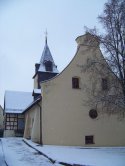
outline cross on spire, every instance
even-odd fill
[[[45,42],[47,45],[47,37],[48,33],[46,28],[45,37]]]

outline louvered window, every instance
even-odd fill
[[[52,71],[52,62],[50,61],[46,61],[45,63],[45,67],[46,71]]]

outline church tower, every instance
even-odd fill
[[[46,34],[45,43],[45,44],[43,52],[41,57],[40,62],[35,64],[35,75],[33,76],[34,82],[34,87],[33,94],[35,100],[41,93],[41,91],[40,82],[50,79],[55,76],[59,73],[54,61],[52,55],[48,46],[47,40],[47,36]]]

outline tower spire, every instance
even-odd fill
[[[45,44],[47,44],[47,38],[48,32],[47,34],[47,30],[46,28],[45,37]]]

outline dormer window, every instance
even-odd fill
[[[51,61],[47,61],[43,64],[45,64],[45,67],[46,71],[52,71],[52,62]]]

